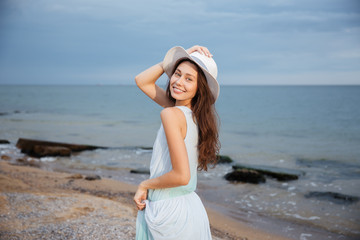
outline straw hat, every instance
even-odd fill
[[[217,66],[213,58],[208,57],[202,54],[197,51],[194,52],[189,55],[184,48],[180,47],[181,46],[177,46],[170,49],[166,54],[163,61],[163,68],[166,74],[171,78],[174,68],[178,61],[185,59],[189,59],[195,62],[203,71],[207,81],[209,87],[214,97],[215,101],[216,101],[219,95],[220,89],[219,85],[216,79],[217,77]]]

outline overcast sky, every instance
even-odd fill
[[[167,50],[173,46],[178,45],[188,48],[195,44],[207,46],[213,54],[219,69],[218,81],[222,84],[256,85],[267,84],[360,84],[360,0],[221,0],[192,0],[188,1],[174,0],[133,0],[129,1],[113,0],[0,0],[0,84],[133,84],[135,75],[146,68],[162,60]]]

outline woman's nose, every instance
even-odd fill
[[[183,84],[184,77],[182,76],[176,80],[176,84],[181,85]]]

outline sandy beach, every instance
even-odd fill
[[[87,176],[75,173],[52,172],[31,166],[19,166],[12,161],[11,157],[2,155],[0,163],[0,239],[135,239],[136,215],[137,211],[132,201],[136,186],[106,178],[94,180],[85,180]],[[267,233],[258,229],[251,228],[244,223],[238,222],[212,209],[207,209],[210,221],[213,239],[245,239],[250,240],[277,239],[281,240],[286,238]]]

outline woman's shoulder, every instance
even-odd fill
[[[162,122],[164,123],[173,124],[177,124],[182,125],[187,122],[184,114],[182,110],[180,108],[173,106],[175,107],[168,107],[163,109],[160,114]]]
[[[182,114],[182,116],[184,115],[183,111],[178,107],[175,106],[171,107],[167,107],[162,110],[160,114],[161,117],[163,118],[163,117],[167,118],[180,117]]]

